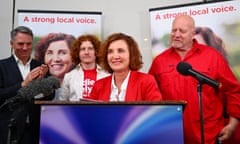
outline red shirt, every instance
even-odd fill
[[[223,100],[222,93],[227,99],[227,110],[228,114],[236,118],[240,118],[240,85],[229,67],[227,63],[221,55],[214,48],[199,44],[195,41],[194,41],[192,50],[187,53],[186,57],[182,60],[190,64],[193,69],[209,77],[222,83],[222,87],[220,90],[216,90],[205,83],[202,87],[202,95],[204,116],[204,120],[205,142],[208,144],[214,144],[216,138],[221,129],[224,127],[223,106]],[[197,90],[198,81],[191,76],[184,76],[178,73],[176,69],[177,64],[182,61],[180,57],[173,48],[169,48],[169,49],[157,56],[153,62],[151,67],[149,73],[153,75],[157,81],[163,98],[163,100],[183,100],[187,101],[187,105],[184,112],[184,138],[186,144],[200,143],[201,137],[200,125],[199,98]]]
[[[89,98],[91,91],[96,80],[97,74],[96,69],[90,70],[85,70],[83,69],[84,74],[83,89],[83,98]]]

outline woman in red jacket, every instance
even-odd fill
[[[109,36],[103,43],[100,49],[99,55],[101,67],[110,73],[112,73],[112,75],[102,79],[96,81],[93,87],[90,98],[95,100],[110,101],[160,101],[162,98],[156,82],[154,78],[150,75],[145,73],[137,72],[142,66],[143,62],[141,56],[138,46],[135,40],[131,37],[125,34],[121,33],[116,33]]]

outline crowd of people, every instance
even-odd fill
[[[0,60],[0,104],[2,104],[8,99],[17,95],[18,90],[27,85],[33,81],[43,77],[54,76],[60,81],[61,87],[52,94],[43,98],[45,99],[59,101],[71,101],[92,100],[102,102],[120,101],[124,102],[137,101],[142,101],[183,100],[187,102],[183,115],[184,139],[184,144],[197,144],[202,142],[202,138],[200,126],[201,124],[199,95],[197,88],[201,82],[202,92],[203,111],[204,129],[204,142],[208,144],[223,143],[228,141],[237,129],[240,116],[240,84],[229,67],[227,60],[227,55],[224,49],[224,44],[220,38],[211,38],[215,36],[212,31],[206,28],[196,27],[194,20],[191,16],[187,15],[176,16],[172,23],[172,28],[170,34],[170,44],[169,48],[157,56],[153,61],[148,73],[140,72],[143,63],[141,54],[137,43],[132,36],[122,33],[114,33],[109,36],[102,42],[95,36],[90,34],[81,35],[77,38],[71,35],[62,33],[51,33],[40,39],[36,47],[35,60],[31,56],[33,45],[33,34],[32,30],[24,26],[19,26],[11,31],[11,38],[10,45],[13,50],[13,54],[8,58]],[[39,108],[35,106],[32,101],[22,106],[21,115],[16,118],[20,121],[16,123],[17,133],[13,135],[17,143],[28,144],[38,143],[38,136],[37,120],[39,112]],[[221,83],[221,87],[217,88],[202,82],[201,80],[193,76],[186,76],[178,72],[176,68],[181,61],[187,63],[195,70]],[[14,112],[6,107],[0,110],[0,142],[7,143],[9,135],[9,121],[12,117]]]

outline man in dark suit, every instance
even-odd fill
[[[10,45],[13,50],[13,54],[8,58],[0,60],[0,106],[8,99],[17,95],[17,91],[21,88],[27,85],[34,80],[39,78],[44,77],[48,70],[48,67],[31,58],[33,39],[33,35],[32,30],[27,27],[23,26],[19,26],[11,31],[11,36]],[[30,144],[37,143],[37,138],[38,124],[34,117],[39,118],[35,110],[35,106],[31,103],[21,103],[16,107],[12,107],[12,111],[10,106],[5,106],[0,109],[0,143],[4,144],[8,142],[9,143],[8,135],[9,129],[8,125],[11,124],[10,121],[11,118],[16,118],[16,123],[12,123],[14,127],[11,130],[11,136],[13,136],[17,139],[17,143],[24,144]]]

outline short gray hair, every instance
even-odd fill
[[[29,35],[33,38],[33,33],[31,29],[25,26],[19,26],[17,27],[11,31],[10,36],[11,34],[11,40],[14,40],[17,34],[20,33],[28,34]]]

